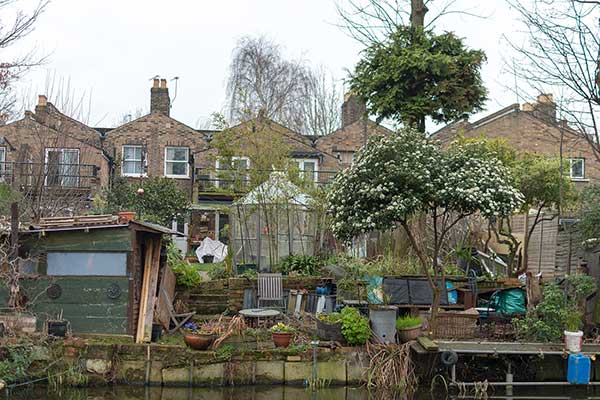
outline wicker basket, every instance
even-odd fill
[[[466,311],[445,311],[438,313],[437,317],[435,330],[433,332],[433,336],[437,338],[459,339],[470,338],[478,337],[478,327],[477,323],[479,318],[479,314],[474,308]]]

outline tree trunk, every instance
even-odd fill
[[[411,0],[411,15],[410,19],[412,27],[424,27],[424,23],[425,15],[428,11],[428,9],[425,5],[423,0]]]

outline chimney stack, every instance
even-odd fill
[[[556,124],[556,105],[553,100],[553,94],[540,94],[537,98],[537,103],[533,104],[533,108],[532,112],[535,117],[550,124]]]
[[[367,112],[365,102],[352,92],[348,92],[344,97],[344,102],[342,105],[342,129],[365,117]]]
[[[153,85],[151,89],[151,102],[150,109],[151,113],[158,112],[163,114],[169,116],[170,112],[170,100],[167,85],[166,79],[153,78]]]

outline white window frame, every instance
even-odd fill
[[[179,179],[185,178],[185,179],[189,178],[190,173],[189,156],[190,151],[189,147],[179,146],[166,146],[164,152],[164,176],[168,178],[181,178]],[[186,173],[181,175],[175,174],[167,174],[167,163],[185,163],[186,169]],[[180,160],[167,160],[168,149],[186,149],[186,161]]]
[[[6,146],[0,146],[0,181],[5,181],[5,176],[7,171],[6,156],[7,149]]]
[[[573,157],[568,159],[569,161],[569,176],[571,180],[576,181],[584,181],[586,180],[585,169],[585,158],[581,157]],[[573,176],[573,165],[574,161],[581,161],[582,165],[582,176]]]
[[[67,151],[70,152],[76,152],[77,156],[77,163],[72,165],[80,165],[80,149],[76,148],[65,148],[52,147],[44,149],[44,166],[45,170],[44,185],[48,187],[48,170],[49,152],[60,152],[61,154]],[[60,182],[59,186],[64,187],[78,187],[80,180],[80,173],[75,176],[62,176],[59,171]],[[65,185],[65,180],[73,179],[75,181],[75,185]],[[59,162],[59,165],[66,165]]]
[[[127,177],[146,177],[147,175],[146,169],[147,165],[147,157],[148,156],[144,157],[144,146],[137,144],[127,144],[122,146],[122,150],[121,154],[122,158],[121,167],[121,175]],[[143,159],[142,169],[141,173],[128,173],[124,172],[124,167],[125,161],[138,162],[142,162]],[[141,159],[135,159],[125,160],[125,148],[128,147],[140,148],[140,153]]]
[[[316,183],[318,182],[319,160],[316,158],[294,158],[294,162],[298,163],[300,177],[305,180],[305,166],[304,166],[306,162],[312,162],[316,165],[315,166],[313,173],[313,178],[312,182]]]
[[[234,161],[239,160],[245,160],[246,162],[246,170],[248,171],[250,168],[250,161],[249,157],[243,156],[233,156],[232,155],[231,160],[232,165]],[[217,157],[215,166],[216,168],[216,176],[214,181],[215,185],[215,187],[220,188],[220,179],[218,179],[218,177],[220,166],[220,159],[218,158]]]

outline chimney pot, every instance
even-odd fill
[[[533,111],[533,105],[530,103],[524,103],[522,107],[522,110],[525,111]]]
[[[44,95],[39,95],[38,98],[38,106],[46,106],[47,104],[47,97]]]
[[[540,94],[539,96],[538,94],[537,101],[540,103],[554,103],[553,98],[553,94]]]
[[[158,78],[154,78],[153,81],[153,86],[154,88],[158,88],[159,86],[159,80]]]
[[[160,86],[162,89],[166,89],[167,87],[167,83],[166,79],[161,79],[160,82]]]

